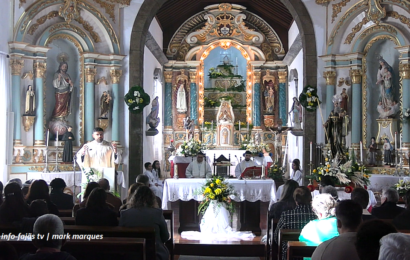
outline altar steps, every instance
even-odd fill
[[[253,260],[265,259],[265,244],[261,240],[262,236],[258,236],[250,241],[207,241],[205,242],[197,240],[190,240],[182,238],[176,233],[174,236],[174,250],[175,260],[193,260],[230,259]],[[264,230],[263,234],[265,234],[267,230]]]

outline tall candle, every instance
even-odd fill
[[[247,122],[247,132],[249,132],[249,122]]]
[[[239,133],[241,129],[241,121],[239,119]]]
[[[395,132],[395,140],[394,138],[395,146],[395,150],[397,150],[397,132]]]
[[[400,149],[402,149],[402,134],[400,134]]]
[[[204,121],[202,121],[202,129],[204,129]]]
[[[360,159],[363,163],[363,145],[361,140],[360,143]]]
[[[49,138],[49,128],[47,132],[47,136],[46,139],[47,137],[46,145],[48,148]]]
[[[59,133],[58,135],[58,129],[57,131],[56,138],[56,142],[58,142],[58,137]]]
[[[211,126],[211,131],[213,131],[213,121],[212,119]]]
[[[312,162],[312,142],[310,142],[310,162]]]

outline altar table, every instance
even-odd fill
[[[235,176],[235,171],[236,165],[240,163],[240,158],[244,159],[244,156],[245,150],[205,150],[206,158],[207,163],[211,166],[211,170],[214,170],[213,164],[214,160],[214,155],[217,159],[220,155],[224,155],[228,159],[230,154],[231,163],[230,172],[230,176]],[[177,164],[178,177],[182,178],[186,178],[185,173],[187,166],[188,168],[189,163],[196,159],[196,157],[174,156],[170,156],[169,161],[171,166],[170,175],[172,178],[174,175],[175,169],[174,169]],[[257,166],[261,166],[262,165],[266,167],[266,172],[273,162],[271,156],[266,156],[262,157],[254,157],[253,160]]]
[[[42,179],[49,183],[54,179],[59,178],[63,179],[66,183],[67,187],[72,189],[74,185],[80,188],[76,190],[81,190],[82,175],[81,171],[76,171],[74,176],[74,171],[69,171],[65,172],[52,172],[48,173],[38,172],[27,172],[27,180],[32,179]],[[128,176],[124,175],[123,171],[117,171],[118,175],[117,176],[117,185],[122,188],[118,191],[120,193],[121,199],[126,199],[128,190]],[[110,187],[114,187],[114,183],[110,183]]]
[[[268,202],[271,204],[276,201],[276,190],[275,183],[272,179],[266,180],[248,180],[226,179],[229,184],[233,186],[234,190],[238,195],[231,199],[237,202],[241,202],[240,207],[241,207],[240,214],[241,227],[240,231],[251,231],[255,233],[260,233],[260,202]],[[166,179],[164,185],[162,204],[162,209],[166,210],[170,208],[170,202],[183,201],[179,214],[180,226],[179,232],[186,231],[199,231],[199,220],[197,216],[197,206],[198,202],[203,200],[203,196],[199,193],[201,188],[205,183],[206,179],[196,178],[183,179]],[[189,203],[185,202],[192,201]]]

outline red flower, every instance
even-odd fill
[[[170,143],[174,142],[173,138],[170,142],[172,142]]]
[[[365,185],[364,184],[364,189],[368,190],[367,189],[367,186]]]
[[[312,193],[315,189],[316,188],[312,185],[308,185],[307,187]]]
[[[350,186],[346,186],[345,188],[345,192],[347,193],[351,193],[353,190],[354,189]]]

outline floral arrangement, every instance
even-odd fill
[[[130,112],[133,113],[140,113],[142,112],[144,107],[148,105],[150,102],[150,98],[148,94],[146,94],[143,88],[139,86],[135,86],[131,88],[130,88],[129,92],[124,96],[124,100],[127,105]]]
[[[408,120],[409,118],[410,120],[410,108],[403,108],[403,115],[404,119]]]
[[[246,142],[242,143],[241,149],[243,149],[249,151],[253,154],[261,154],[262,152],[262,156],[265,151],[268,152],[270,152],[270,148],[269,148],[268,144],[262,143],[258,144],[254,143],[253,139],[252,139],[248,142]]]
[[[283,178],[283,170],[281,166],[280,167],[279,162],[276,162],[270,166],[268,173],[268,177],[274,180],[282,180]]]
[[[317,95],[317,90],[316,88],[309,85],[305,87],[304,88],[302,92],[299,97],[299,100],[302,106],[308,110],[306,111],[313,112],[317,109],[317,108],[320,102],[320,101]]]
[[[319,182],[322,176],[330,176],[334,181],[336,185],[345,186],[350,186],[351,183],[357,186],[364,187],[370,183],[369,178],[370,178],[369,171],[365,166],[361,166],[356,163],[352,160],[350,160],[343,165],[339,165],[339,161],[335,158],[331,164],[328,158],[325,158],[325,165],[321,165],[316,169],[313,170],[311,175],[305,176],[309,179],[313,179]]]
[[[246,122],[243,121],[240,123],[241,129],[246,129],[247,125]],[[234,125],[235,129],[238,130],[239,130],[239,122],[235,122]]]
[[[395,188],[398,192],[400,195],[401,196],[405,195],[405,194],[409,189],[410,191],[410,181],[399,180],[399,182],[394,185],[393,188]]]
[[[178,149],[177,148],[177,153],[178,155],[191,156],[195,156],[200,152],[206,149],[205,145],[201,143],[202,142],[194,139],[192,139],[187,142],[185,140],[184,143],[180,145]]]
[[[211,201],[215,200],[220,203],[217,205],[222,205],[232,214],[234,211],[234,206],[232,201],[232,197],[236,195],[232,186],[228,184],[228,183],[223,177],[217,176],[213,176],[212,178],[207,180],[205,184],[201,187],[200,194],[202,194],[204,198],[200,204],[198,208],[198,214],[204,214],[209,206]]]
[[[209,97],[204,97],[204,106],[207,107],[219,107],[220,105],[220,101],[215,101],[211,99],[207,98]]]
[[[204,128],[208,129],[206,130],[210,130],[212,129],[212,125],[213,125],[213,129],[215,132],[216,128],[216,123],[214,122],[205,121],[204,124]]]

